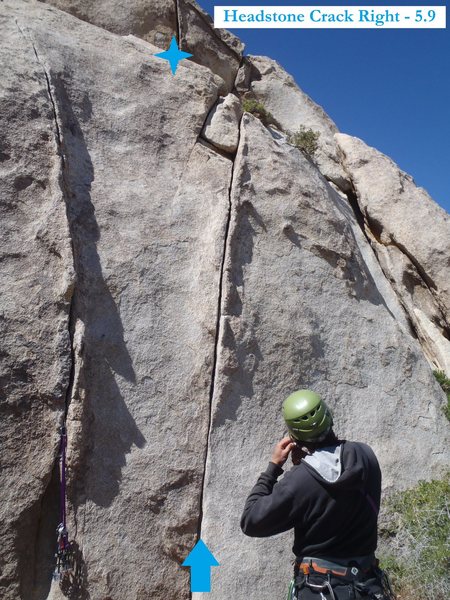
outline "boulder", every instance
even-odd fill
[[[242,109],[241,104],[237,97],[233,94],[229,94],[225,97],[221,97],[210,112],[205,123],[202,133],[202,137],[219,149],[229,153],[235,152],[237,148],[239,137],[239,122],[242,115]]]
[[[241,61],[244,49],[244,45],[239,38],[227,30],[213,27],[213,18],[194,0],[178,0],[178,10],[180,45],[181,49],[193,53],[192,60],[208,67],[223,79],[224,84],[220,91],[222,95],[232,91],[234,83]]]

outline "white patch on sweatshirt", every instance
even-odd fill
[[[303,460],[310,465],[328,482],[335,482],[340,477],[342,469],[341,458],[341,449],[342,445],[336,445],[325,447],[315,450],[313,454],[309,455],[302,459]]]

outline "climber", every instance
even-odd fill
[[[242,531],[248,536],[257,537],[271,536],[294,528],[294,540],[293,551],[295,555],[294,577],[289,588],[288,600],[340,600],[352,598],[390,600],[394,599],[386,574],[380,570],[374,553],[377,545],[377,524],[381,490],[381,471],[376,457],[369,445],[337,439],[333,429],[333,420],[329,408],[316,392],[302,389],[294,392],[283,402],[283,416],[290,434],[276,445],[266,471],[262,473],[246,501],[241,520]],[[291,452],[294,465],[281,480],[277,481]]]

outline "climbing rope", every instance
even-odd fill
[[[59,581],[64,573],[71,570],[73,565],[73,545],[69,540],[68,531],[66,525],[66,453],[67,437],[66,426],[61,426],[60,431],[59,461],[60,469],[60,521],[56,531],[57,533],[57,551],[55,555],[56,560],[56,564],[53,575],[53,579]]]

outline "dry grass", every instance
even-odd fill
[[[381,559],[381,566],[388,572],[397,596],[398,600],[450,600],[450,474],[443,479],[426,482],[422,481],[413,489],[392,495],[385,503],[383,513],[380,518],[380,542],[378,553]]]

